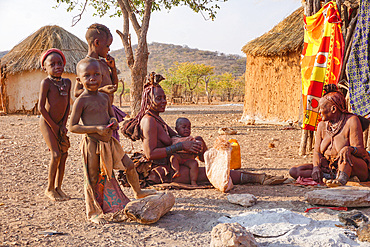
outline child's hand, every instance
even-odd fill
[[[99,135],[104,136],[108,135],[110,133],[111,129],[106,127],[107,126],[97,126],[96,129],[97,127],[97,131],[96,131]]]
[[[106,85],[100,88],[99,89],[100,92],[105,92],[103,93],[111,94],[117,91],[117,85]]]
[[[115,59],[111,56],[108,54],[106,58],[107,65],[112,69],[116,67],[115,63]]]
[[[61,134],[66,134],[68,130],[67,129],[65,125],[60,126],[60,129],[59,130]]]
[[[113,130],[114,130],[118,129],[119,125],[117,119],[115,118],[111,118],[109,122],[109,125],[107,127]]]
[[[60,129],[58,125],[56,124],[52,124],[55,126],[50,126],[52,131],[53,131],[54,134],[57,139],[59,137],[59,133]]]

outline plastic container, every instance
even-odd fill
[[[236,139],[229,139],[228,142],[231,143],[232,150],[231,152],[230,169],[234,170],[235,169],[240,169],[241,167],[241,159],[240,146]]]

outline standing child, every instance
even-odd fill
[[[194,158],[198,157],[200,161],[204,161],[204,153],[207,149],[206,145],[203,139],[199,136],[194,138],[190,136],[191,132],[191,122],[186,118],[177,118],[175,130],[177,131],[178,135],[172,137],[172,145],[176,145],[174,144],[185,141],[192,141],[196,140],[202,143],[202,151],[199,153],[192,153],[184,151],[178,151],[170,157],[171,167],[175,172],[173,178],[180,177],[180,165],[184,165],[190,169],[190,177],[191,185],[198,186],[196,182],[198,178],[198,170],[199,166],[197,160]]]
[[[87,58],[93,58],[97,60],[100,64],[101,71],[102,75],[102,82],[98,92],[106,93],[109,97],[116,119],[117,117],[118,122],[122,122],[126,114],[117,107],[113,105],[114,99],[114,93],[117,91],[118,83],[117,71],[114,58],[109,55],[110,48],[109,48],[113,40],[113,37],[109,29],[105,26],[101,24],[95,24],[91,25],[88,29],[85,36],[88,44],[88,51]],[[83,93],[84,89],[82,83],[76,83],[74,93],[76,98]],[[113,135],[119,142],[118,126],[113,131]]]
[[[40,60],[41,66],[48,75],[41,83],[38,108],[41,113],[40,124],[40,128],[47,145],[51,152],[51,158],[48,175],[48,185],[45,191],[45,195],[52,200],[58,201],[71,199],[61,189],[65,168],[65,164],[68,153],[67,152],[70,145],[67,133],[66,123],[70,108],[70,96],[71,82],[69,79],[61,77],[66,63],[65,56],[60,50],[54,48],[48,50],[41,55]]]
[[[102,74],[99,61],[92,58],[85,58],[78,63],[77,68],[77,81],[83,84],[86,90],[77,98],[73,106],[70,128],[71,132],[85,134],[81,143],[81,149],[84,157],[85,189],[85,196],[87,215],[88,219],[97,224],[107,223],[102,216],[105,213],[116,212],[123,209],[129,200],[122,192],[114,176],[113,169],[125,170],[130,184],[134,191],[136,198],[141,198],[153,193],[156,191],[144,191],[140,189],[138,176],[135,170],[133,163],[124,152],[118,141],[112,137],[112,130],[117,128],[118,124],[117,120],[112,109],[108,95],[100,92],[98,90],[102,81]],[[82,120],[82,125],[78,123]]]

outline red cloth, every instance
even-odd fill
[[[311,178],[304,178],[300,176],[299,176],[296,181],[296,185],[297,184],[308,186],[314,186],[320,184],[318,183]]]
[[[311,207],[313,208],[309,208],[305,210],[305,214],[306,213],[313,209],[327,208],[332,210],[343,211],[341,210],[346,211],[348,211],[348,208],[346,207]]]
[[[42,69],[43,67],[44,60],[48,57],[46,56],[50,55],[52,53],[56,53],[60,55],[61,56],[63,60],[63,64],[65,65],[66,64],[66,60],[64,55],[61,50],[60,50],[56,48],[52,48],[48,50],[43,53],[42,54],[40,57],[40,62]]]

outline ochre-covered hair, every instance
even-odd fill
[[[348,113],[346,102],[344,95],[339,91],[338,87],[334,84],[329,84],[324,87],[324,93],[323,98],[325,99],[337,107],[338,110],[343,113]]]
[[[93,43],[95,39],[106,39],[110,37],[112,37],[112,35],[108,27],[105,27],[107,26],[100,24],[96,23],[89,26],[87,31],[85,37],[89,45]]]
[[[141,106],[140,110],[136,117],[138,121],[138,123],[151,107],[153,103],[154,92],[154,88],[163,88],[158,83],[165,79],[162,75],[151,72],[147,77],[147,81],[144,85],[143,91],[142,95]]]

